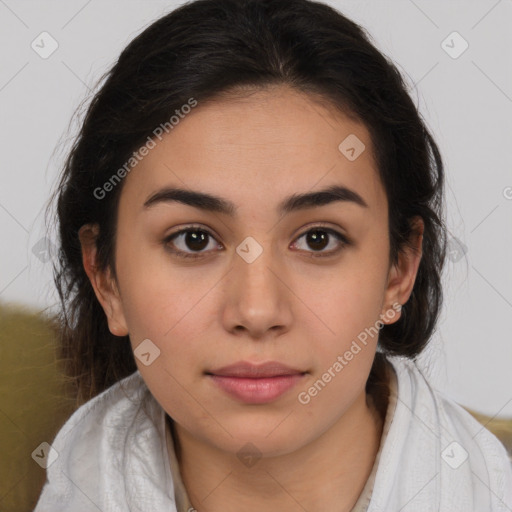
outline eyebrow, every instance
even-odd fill
[[[225,214],[233,217],[236,213],[237,209],[236,205],[227,199],[202,192],[170,187],[166,187],[150,195],[144,203],[144,210],[161,203],[179,202],[202,210]],[[350,202],[365,208],[369,207],[364,200],[358,193],[344,186],[338,185],[333,185],[328,188],[313,192],[294,194],[286,198],[279,204],[277,209],[278,213],[283,214],[305,209],[323,206],[335,202]]]

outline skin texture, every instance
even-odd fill
[[[367,344],[307,405],[296,398],[322,376],[350,346],[360,333],[382,319],[386,324],[397,321],[401,313],[389,314],[393,304],[404,304],[410,296],[421,256],[422,222],[417,221],[416,251],[405,251],[396,267],[389,264],[388,203],[372,154],[371,140],[367,128],[314,98],[284,86],[258,90],[244,98],[227,98],[195,107],[126,177],[120,199],[115,258],[117,281],[95,267],[94,225],[81,229],[84,266],[107,317],[112,334],[129,335],[133,349],[148,338],[162,351],[149,367],[135,359],[148,388],[175,422],[182,453],[181,473],[193,506],[200,512],[246,510],[350,510],[364,487],[379,447],[383,424],[364,391],[375,353],[378,336],[370,337]],[[269,404],[244,404],[223,393],[204,372],[242,360],[254,362],[277,361],[308,372],[299,384]],[[237,207],[237,217],[208,212],[178,202],[142,207],[148,196],[167,185],[207,192],[231,200]],[[337,202],[279,216],[275,206],[291,194],[316,191],[333,184],[346,186],[361,195],[368,205],[367,209],[350,202]],[[194,223],[212,233],[200,258],[193,260],[180,259],[165,248],[164,238]],[[346,236],[351,243],[343,247],[332,235],[321,252],[335,254],[321,258],[303,235],[320,223]],[[337,147],[349,134],[355,134],[367,147],[355,161],[349,161]],[[250,235],[264,248],[261,256],[248,264],[235,250]],[[236,455],[247,442],[255,446],[262,457],[249,468]],[[174,247],[193,254],[183,236],[174,240]]]

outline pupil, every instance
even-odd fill
[[[327,232],[320,230],[314,230],[308,233],[307,239],[307,243],[314,249],[321,249],[326,246],[327,236]]]
[[[189,249],[196,250],[200,250],[207,246],[207,233],[203,231],[198,230],[192,231],[187,232],[185,241]]]

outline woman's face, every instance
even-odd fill
[[[404,260],[402,266],[389,267],[388,203],[377,173],[370,137],[365,127],[291,89],[284,87],[259,91],[245,99],[225,100],[194,107],[127,175],[120,198],[115,257],[118,283],[110,287],[107,280],[92,280],[114,335],[129,334],[138,368],[155,399],[190,437],[234,454],[250,441],[263,454],[273,455],[291,452],[313,441],[364,399],[364,390],[375,353],[379,322],[392,323],[400,317],[395,307],[406,302],[411,292],[419,259]],[[278,362],[298,372],[292,377],[271,377],[261,381],[211,376],[217,369],[242,361],[252,363]],[[194,202],[171,200],[170,188],[218,197]],[[290,198],[315,193],[332,187],[343,187],[347,192],[301,201]],[[191,232],[170,237],[188,228]]]

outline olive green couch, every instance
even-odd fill
[[[56,362],[55,351],[55,336],[50,322],[44,319],[43,315],[17,307],[0,304],[0,512],[28,512],[33,510],[45,479],[45,469],[35,461],[43,460],[35,456],[42,451],[36,451],[33,459],[32,454],[42,442],[51,443],[57,431],[74,409],[74,401],[66,397],[64,380]]]

